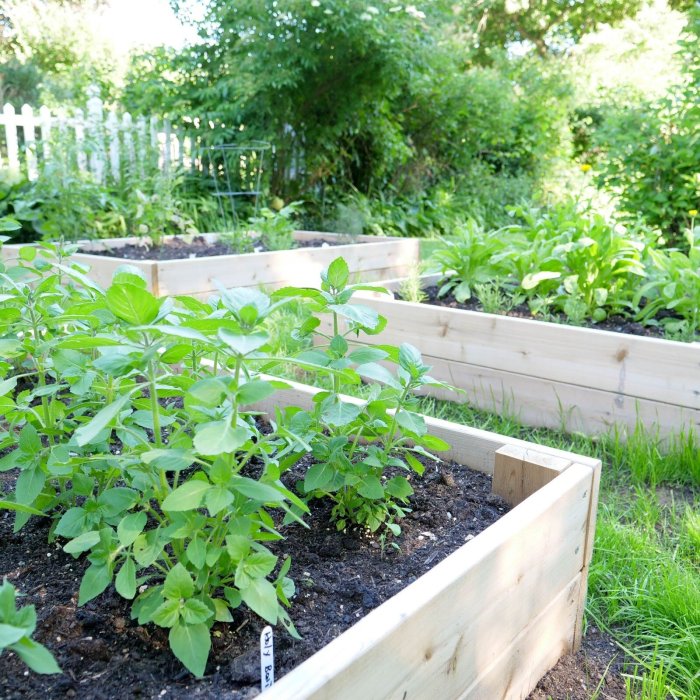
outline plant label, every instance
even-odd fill
[[[271,626],[267,626],[261,631],[260,642],[260,649],[261,655],[260,660],[261,682],[261,687],[263,691],[271,687],[274,682],[274,658],[273,631]]]

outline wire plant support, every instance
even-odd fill
[[[216,196],[222,220],[227,231],[234,231],[239,223],[239,208],[236,201],[252,200],[253,216],[257,216],[259,208],[259,199],[262,192],[262,177],[266,152],[271,151],[271,143],[258,140],[253,140],[245,143],[213,145],[209,148]]]

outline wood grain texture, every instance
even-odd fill
[[[466,400],[482,409],[511,412],[527,424],[596,433],[617,425],[633,429],[638,422],[668,435],[684,427],[700,433],[700,343],[685,343],[623,334],[393,300],[385,295],[363,294],[364,301],[388,319],[387,328],[372,341],[397,345],[408,341],[420,348],[427,363],[433,365],[433,375],[467,391]],[[441,398],[459,398],[444,393],[430,391]]]
[[[496,451],[492,487],[492,492],[502,497],[512,506],[517,505],[555,478],[566,468],[572,464],[571,460],[553,457],[533,450],[528,450],[512,445],[506,445]]]
[[[542,674],[573,646],[589,501],[582,494],[591,488],[591,469],[574,464],[546,486],[347,631],[285,677],[263,696],[268,700],[296,699],[333,700],[404,698],[506,698],[531,689]]]

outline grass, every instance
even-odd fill
[[[474,409],[468,405],[425,398],[421,402],[422,413],[552,447],[600,458],[603,463],[599,511],[593,560],[590,571],[587,620],[610,633],[633,663],[626,676],[627,700],[695,700],[700,697],[700,444],[692,433],[682,433],[666,441],[640,423],[625,441],[620,431],[594,436],[523,426],[514,412],[496,413]],[[290,371],[288,377],[304,382],[304,373]],[[275,321],[298,326],[298,318]],[[361,395],[364,389],[358,386],[356,394]]]
[[[524,427],[514,418],[473,409],[465,405],[427,399],[422,401],[422,410],[429,415],[538,443],[600,458],[604,464],[593,562],[590,569],[587,619],[611,634],[637,666],[626,679],[628,698],[645,700],[666,699],[690,700],[700,698],[700,446],[692,434],[682,434],[667,443],[639,425],[625,444],[619,431],[595,437]]]

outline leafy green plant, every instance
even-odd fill
[[[17,592],[13,585],[5,578],[0,586],[0,655],[5,649],[17,654],[31,670],[41,674],[62,673],[50,651],[40,643],[32,639],[36,626],[36,612],[33,605],[16,608],[16,602]]]
[[[438,292],[439,296],[453,295],[457,301],[461,303],[471,298],[473,285],[506,277],[507,270],[500,256],[504,247],[503,230],[486,232],[472,219],[459,227],[453,238],[444,240],[444,246],[434,251],[429,264],[431,268],[440,273],[444,280]]]
[[[49,244],[21,249],[19,265],[0,270],[0,291],[4,300],[0,337],[6,362],[0,365],[0,397],[9,430],[0,435],[0,448],[18,445],[0,460],[0,471],[15,470],[18,476],[12,499],[3,500],[1,507],[15,511],[15,530],[21,529],[32,515],[52,517],[51,536],[65,539],[64,551],[89,560],[79,591],[80,606],[98,596],[112,583],[120,595],[132,602],[132,615],[142,624],[153,623],[167,629],[172,652],[195,676],[204,674],[213,623],[232,621],[232,610],[244,604],[271,624],[282,623],[293,636],[297,634],[286,609],[294,592],[289,560],[272,553],[266,543],[282,539],[279,521],[303,523],[307,503],[281,483],[281,476],[309,451],[318,460],[305,481],[304,498],[325,492],[336,499],[335,517],[376,530],[383,521],[395,533],[394,519],[402,516],[411,487],[401,474],[383,480],[386,467],[423,471],[415,456],[445,445],[427,435],[423,419],[412,410],[412,391],[431,381],[414,347],[350,350],[345,337],[359,329],[376,333],[383,323],[370,308],[348,302],[360,285],[348,286],[349,270],[339,257],[323,275],[322,290],[287,290],[273,299],[254,289],[228,289],[204,303],[184,296],[176,300],[154,298],[138,270],[128,265],[116,270],[112,284],[105,292],[64,258],[70,251]],[[271,355],[267,325],[279,309],[293,302],[351,322],[346,333],[336,332],[325,351],[301,353],[298,357]],[[288,385],[260,373],[278,365],[298,366],[332,382],[333,390],[319,394],[313,411],[286,410],[267,431],[258,421],[255,404]],[[361,377],[378,378],[385,388],[374,387],[369,403],[357,410],[338,393],[346,383],[358,384]],[[338,490],[317,477],[331,464],[345,480]],[[399,365],[396,378],[375,362],[385,358]],[[301,334],[314,332],[318,319],[309,319]]]
[[[303,296],[311,301],[310,309],[313,314],[300,328],[299,336],[315,335],[315,348],[300,353],[299,359],[334,370],[331,391],[320,391],[314,398],[314,411],[295,412],[291,420],[314,428],[306,437],[316,461],[300,484],[301,491],[311,498],[324,497],[333,501],[332,517],[340,530],[354,523],[375,532],[383,525],[396,535],[400,533],[400,526],[394,521],[404,516],[408,498],[413,492],[408,480],[401,472],[423,473],[424,467],[415,455],[432,456],[428,451],[448,449],[444,442],[428,434],[424,419],[415,410],[416,400],[414,393],[423,386],[447,386],[428,375],[429,367],[423,363],[419,353],[412,345],[372,347],[354,346],[347,339],[361,333],[373,335],[381,331],[387,322],[370,307],[351,302],[353,295],[361,290],[379,292],[383,289],[365,285],[349,285],[349,267],[342,258],[337,258],[322,275],[321,290],[287,288],[276,293],[277,297]],[[341,394],[344,385],[350,387],[359,383],[361,378],[377,381],[367,399],[357,404]],[[319,316],[330,316],[330,329],[324,332]],[[381,360],[397,366],[395,374],[382,365]]]
[[[263,207],[258,216],[249,219],[249,225],[260,237],[261,242],[267,250],[287,250],[293,248],[295,243],[293,238],[294,226],[292,218],[298,211],[302,202],[292,202],[276,211]]]
[[[646,302],[638,315],[639,320],[645,323],[665,326],[666,330],[677,336],[684,336],[691,340],[700,330],[700,236],[689,229],[685,234],[688,242],[688,252],[649,249],[648,253],[652,263],[649,272],[649,281],[636,292],[635,300],[638,305],[644,298]],[[661,312],[670,312],[669,316],[661,316]]]

